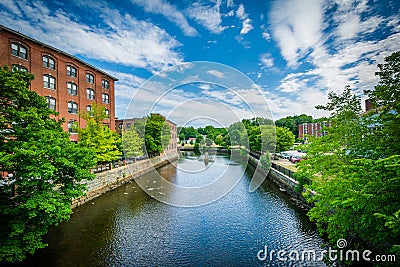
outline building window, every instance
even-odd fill
[[[55,111],[56,109],[56,99],[52,97],[48,96],[45,97],[48,105],[48,108]]]
[[[14,64],[12,65],[12,69],[13,73],[15,71],[19,71],[28,72],[28,69],[20,65]]]
[[[77,77],[77,69],[74,67],[70,65],[68,65],[67,68],[67,75],[71,77]]]
[[[94,84],[94,76],[92,74],[88,73],[86,73],[86,82],[89,83]]]
[[[44,83],[44,87],[47,88],[55,90],[56,88],[56,80],[53,76],[49,75],[44,75],[43,78]]]
[[[108,109],[105,109],[105,114],[107,118],[109,117],[110,113]]]
[[[72,120],[68,122],[68,132],[71,133],[76,133],[77,125],[76,126],[76,121],[75,121]]]
[[[25,59],[27,59],[27,49],[23,46],[20,44],[16,43],[12,43],[11,45],[11,49],[12,55]]]
[[[109,81],[104,79],[102,81],[102,88],[107,89],[109,89]]]
[[[93,117],[94,116],[92,106],[91,105],[87,105],[87,112],[90,117]]]
[[[75,102],[72,101],[68,102],[68,113],[75,114],[77,114],[78,110],[78,104]]]
[[[55,60],[49,56],[45,55],[41,58],[43,58],[43,67],[49,68],[50,69],[55,70]]]
[[[77,85],[75,83],[69,82],[67,83],[68,93],[70,95],[72,95],[76,96],[78,92]]]
[[[126,125],[126,129],[129,130],[131,127],[131,123],[127,123]]]
[[[109,95],[104,93],[102,95],[102,102],[108,104],[109,102]]]
[[[95,91],[93,89],[89,88],[87,88],[86,91],[87,95],[87,99],[94,100],[95,98]]]

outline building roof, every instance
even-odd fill
[[[24,39],[26,39],[37,44],[52,50],[60,54],[62,54],[85,65],[111,78],[115,81],[118,81],[118,78],[116,78],[109,74],[99,69],[80,59],[70,54],[56,48],[32,38],[23,34],[19,32],[6,27],[0,24],[0,31],[4,30],[12,33]]]

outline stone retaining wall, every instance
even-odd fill
[[[292,201],[296,203],[300,207],[304,209],[311,209],[311,207],[302,195],[302,194],[297,192],[296,189],[298,185],[298,182],[292,178],[278,171],[271,167],[268,173],[263,169],[261,169],[261,165],[258,167],[259,160],[250,155],[249,156],[249,163],[256,167],[259,172],[263,173],[266,177],[279,186],[280,190],[285,192],[290,195]]]
[[[122,185],[131,180],[141,176],[151,171],[155,168],[163,166],[177,160],[179,156],[178,153],[174,153],[167,156],[164,155],[149,159],[143,160],[124,166],[103,172],[97,174],[95,179],[86,182],[87,190],[85,195],[80,197],[73,200],[71,207],[74,208],[87,202],[97,197]]]

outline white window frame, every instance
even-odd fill
[[[51,90],[56,90],[56,81],[55,77],[54,77],[51,75],[45,74],[44,76],[43,74],[43,79],[44,85],[43,83],[44,88],[53,89]]]
[[[77,103],[73,101],[69,101],[68,104],[68,113],[71,114],[77,114],[78,112],[78,105]]]

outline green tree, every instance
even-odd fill
[[[271,159],[271,157],[269,153],[267,152],[263,154],[262,154],[260,158],[261,165],[262,169],[266,170],[267,171],[269,170],[272,164]]]
[[[199,142],[195,142],[194,147],[193,149],[195,154],[198,155],[200,155],[201,154],[200,149],[200,143]]]
[[[247,134],[247,132],[244,124],[242,123],[244,122],[238,122],[231,124],[228,128],[228,133],[230,138],[230,142],[232,146],[236,146],[237,145],[241,146],[244,145],[246,146]]]
[[[131,127],[131,128],[127,130],[122,132],[122,142],[123,152],[126,157],[133,157],[142,156],[143,154],[142,146],[144,142],[143,141],[143,140],[136,131],[134,127]]]
[[[192,126],[188,127],[181,127],[178,132],[181,140],[186,140],[190,138],[197,138],[195,137],[199,134],[197,130]]]
[[[223,140],[223,136],[220,134],[215,137],[215,141],[216,145],[220,146],[222,144]]]
[[[261,142],[262,146],[261,149],[261,153],[274,153],[276,149],[276,131],[275,126],[271,125],[263,125],[259,126],[261,133]]]
[[[46,247],[42,239],[50,227],[68,219],[71,213],[71,200],[83,194],[85,186],[81,181],[93,179],[94,175],[90,174],[88,169],[94,166],[94,153],[89,149],[80,148],[77,144],[70,142],[68,133],[64,132],[61,126],[64,121],[55,119],[56,113],[48,109],[45,98],[30,90],[29,85],[34,76],[23,72],[11,72],[5,67],[0,69],[0,170],[12,174],[14,182],[10,185],[4,185],[0,187],[0,262],[10,262],[23,260],[27,254],[33,254],[37,249]]]
[[[135,130],[139,136],[142,140],[142,150],[143,154],[146,154],[145,134],[146,120],[148,119],[145,117],[141,119],[139,119],[135,121],[133,126]]]
[[[382,132],[376,123],[379,118],[376,114],[361,115],[360,98],[352,94],[351,89],[347,86],[341,95],[329,93],[329,104],[317,107],[331,112],[330,122],[333,126],[328,128],[329,134],[323,137],[312,139],[307,149],[307,161],[300,161],[297,175],[304,184],[310,183],[306,188],[311,189],[318,193],[314,195],[305,194],[314,205],[309,214],[311,220],[315,221],[320,232],[326,236],[333,246],[339,238],[345,238],[348,242],[347,249],[372,250],[377,254],[382,253],[388,254],[391,248],[395,251],[396,245],[400,244],[398,229],[392,227],[399,210],[400,202],[400,197],[398,193],[400,189],[400,156],[392,153],[389,149],[383,158],[376,150],[381,150],[379,138]]]
[[[289,117],[282,118],[275,121],[275,125],[279,127],[285,127],[289,129],[295,136],[297,139],[298,137],[298,125],[304,123],[313,122],[313,117],[305,114],[300,114],[302,115],[287,116]]]
[[[293,146],[295,140],[295,136],[288,128],[282,127],[276,127],[276,152],[281,152],[287,150],[292,146]]]
[[[164,151],[164,147],[168,146],[170,139],[170,129],[169,125],[165,122],[165,118],[158,114],[151,114],[147,118],[145,122],[145,144],[147,153],[149,157],[153,157],[158,155]]]
[[[261,131],[260,127],[258,126],[249,126],[249,128],[247,132],[248,136],[248,141],[250,150],[257,153],[261,153],[262,144]]]
[[[105,107],[93,103],[92,107],[92,111],[86,112],[80,112],[80,116],[85,120],[87,124],[85,128],[78,128],[79,138],[79,145],[83,147],[89,148],[95,151],[96,156],[95,156],[97,163],[102,163],[100,164],[111,162],[118,159],[121,154],[120,148],[121,140],[119,135],[115,131],[109,130],[111,129],[103,124],[103,120],[107,117],[105,111]]]
[[[374,90],[367,90],[366,93],[373,103],[379,110],[379,123],[383,126],[382,128],[384,132],[381,136],[382,145],[384,145],[386,150],[393,154],[400,154],[400,51],[398,51],[385,58],[385,63],[378,65],[379,71],[375,74],[381,78],[377,86],[375,86]]]

